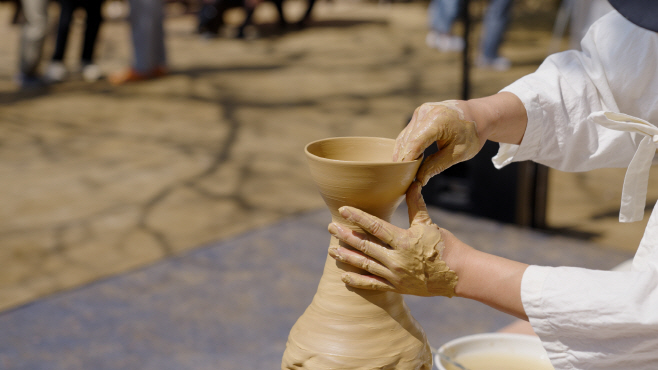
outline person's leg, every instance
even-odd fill
[[[130,7],[131,9],[130,18],[134,55],[133,69],[140,74],[147,75],[152,74],[155,70],[166,67],[166,59],[164,42],[163,19],[163,4],[162,0],[130,0]]]
[[[86,12],[86,23],[85,30],[81,60],[83,64],[89,64],[93,63],[93,57],[99,29],[102,22],[102,6],[103,0],[83,0],[82,3]]]
[[[494,60],[499,57],[498,51],[501,44],[509,22],[509,15],[512,4],[512,0],[491,0],[487,8],[483,24],[482,36],[480,48],[482,56],[488,60]]]
[[[57,30],[57,34],[54,52],[51,61],[47,67],[43,78],[50,83],[63,82],[66,78],[68,73],[63,61],[67,46],[71,23],[74,11],[76,7],[77,0],[60,0],[60,15]]]
[[[102,72],[99,66],[94,63],[94,52],[100,27],[103,20],[102,15],[102,8],[103,0],[76,0],[80,6],[84,7],[86,15],[84,39],[81,57],[81,71],[83,79],[89,82],[93,82],[99,80],[102,76]]]
[[[454,23],[459,14],[461,0],[432,0],[429,5],[428,9],[429,27],[436,32],[443,34],[450,34]]]
[[[54,53],[52,59],[53,61],[62,62],[65,54],[73,13],[75,9],[75,0],[60,0],[60,14],[57,32],[57,36]]]
[[[132,67],[126,70],[111,74],[109,80],[111,84],[118,85],[129,82],[143,80],[166,75],[166,55],[164,41],[164,36],[163,23],[164,19],[163,4],[162,0],[130,0],[130,19],[133,48],[133,59]]]
[[[26,79],[37,78],[37,70],[41,57],[47,30],[47,12],[48,0],[21,0],[25,23],[22,27],[20,42],[19,60],[20,79]]]
[[[464,41],[462,37],[452,35],[452,26],[459,14],[460,10],[461,0],[432,0],[428,8],[428,14],[430,31],[426,37],[426,43],[429,47],[444,51],[459,51],[463,49],[464,45]]]
[[[245,31],[246,27],[250,25],[252,22],[253,15],[255,11],[255,5],[251,6],[244,4],[243,9],[245,14],[245,18],[243,22],[238,28],[237,37],[240,38],[244,38],[245,36]]]
[[[152,11],[158,15],[153,25],[153,35],[151,41],[154,46],[153,63],[153,67],[152,71],[154,71],[156,75],[165,73],[167,66],[167,60],[165,43],[164,20],[164,8],[163,1],[154,1],[153,2]]]
[[[299,26],[303,25],[309,21],[310,21],[312,12],[315,4],[315,0],[308,0],[307,3],[307,8],[302,18],[297,22]]]
[[[227,8],[225,0],[214,0],[212,1],[204,1],[201,8],[198,13],[198,33],[206,35],[206,36],[217,35],[224,22],[223,17],[224,13]]]

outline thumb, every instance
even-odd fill
[[[408,126],[400,132],[396,139],[393,152],[393,159],[392,157],[393,162],[395,162],[402,161],[402,157],[400,155],[401,150],[402,150],[404,138],[405,137]]]
[[[408,214],[410,226],[417,224],[429,225],[433,223],[429,216],[427,208],[421,193],[422,187],[421,183],[415,180],[411,185],[406,194],[406,200],[408,208]]]

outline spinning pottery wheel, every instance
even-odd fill
[[[364,271],[327,257],[323,274],[313,301],[291,329],[282,362],[281,369],[367,369],[430,370],[432,366],[432,354],[423,329],[411,315],[401,295],[396,293],[364,290],[347,287],[341,280],[341,274],[346,271]],[[342,224],[356,231],[363,231],[358,227],[349,223],[339,215],[338,209],[343,206],[355,207],[387,221],[403,199],[406,191],[414,178],[422,159],[409,162],[392,162],[394,140],[382,138],[347,137],[326,139],[313,142],[306,146],[306,153],[312,176],[332,215],[333,222]],[[332,236],[330,243],[335,246],[340,241]],[[343,247],[352,248],[342,243]]]

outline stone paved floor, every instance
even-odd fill
[[[52,370],[193,370],[278,369],[290,330],[314,297],[327,258],[326,249],[330,239],[326,227],[331,218],[327,209],[318,209],[187,252],[151,265],[75,289],[42,298],[33,303],[0,313],[0,368],[15,370],[47,369]],[[443,211],[430,206],[429,212],[433,220],[451,230],[462,240],[485,251],[525,262],[552,266],[568,265],[607,270],[630,257],[628,253],[602,249],[590,243]],[[459,298],[404,296],[405,302],[426,333],[430,345],[436,348],[460,336],[498,331],[516,319],[475,301]],[[393,215],[392,222],[400,227],[408,224],[404,203]]]
[[[7,24],[12,10],[6,2],[0,2],[0,205],[0,311],[43,296],[142,266],[213,241],[221,240],[323,206],[308,175],[302,152],[305,144],[318,138],[353,135],[395,137],[416,106],[424,102],[459,97],[459,55],[436,52],[425,47],[425,3],[378,4],[343,0],[317,3],[312,24],[307,29],[283,34],[272,29],[273,10],[265,4],[256,16],[262,25],[262,37],[249,40],[221,39],[203,40],[194,34],[194,16],[171,13],[166,22],[167,44],[172,74],[162,79],[113,88],[104,81],[88,84],[73,76],[71,81],[39,91],[18,92],[12,81],[15,72],[18,29]],[[549,220],[557,227],[583,231],[604,245],[615,246],[620,239],[632,250],[639,229],[615,229],[614,216],[623,172],[614,171],[595,176],[576,177],[556,173],[550,181],[570,190],[552,196]],[[474,70],[473,96],[488,95],[536,68],[547,50],[552,19],[525,8],[518,10],[502,52],[513,60],[514,68],[502,73]],[[129,28],[121,19],[104,23],[98,46],[98,62],[105,73],[125,66],[130,60]],[[79,21],[74,27],[66,64],[74,70],[81,31]],[[290,1],[288,10],[299,15],[301,3]],[[53,49],[49,39],[46,55]]]

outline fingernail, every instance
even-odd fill
[[[335,236],[338,233],[338,229],[334,223],[330,223],[328,227],[328,229],[329,233]]]
[[[349,275],[345,274],[344,273],[341,277],[341,279],[344,283],[349,284],[351,284],[352,281]]]
[[[352,214],[350,210],[346,207],[342,207],[339,209],[339,213],[345,218],[349,218]]]
[[[329,248],[329,255],[336,260],[340,262],[343,262],[343,258],[341,254],[338,253],[338,248]]]

